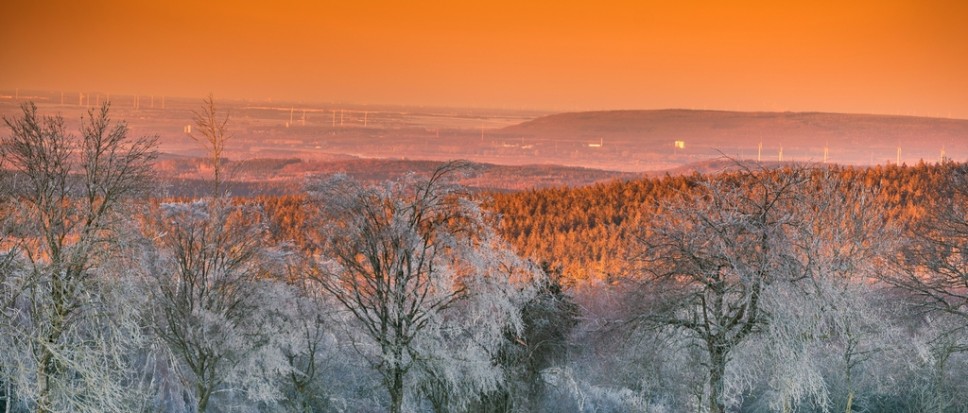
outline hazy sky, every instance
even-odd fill
[[[460,1],[247,1],[153,0],[89,1],[4,0],[0,6],[0,87],[189,96],[241,97],[263,99],[577,110],[627,108],[689,108],[855,112],[968,117],[968,2],[962,1],[692,1]]]

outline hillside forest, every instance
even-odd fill
[[[195,140],[208,151],[211,175],[199,197],[164,197],[156,184],[157,137],[131,135],[124,121],[112,121],[108,104],[89,111],[75,131],[59,116],[42,114],[29,102],[5,122],[0,148],[0,407],[6,412],[792,412],[965,412],[968,402],[968,164],[949,161],[929,164],[851,167],[821,164],[760,164],[732,160],[729,171],[509,192],[478,191],[457,183],[470,166],[458,160],[377,184],[338,174],[308,178],[297,195],[233,196],[223,154],[230,142],[229,119],[210,97],[194,114]]]

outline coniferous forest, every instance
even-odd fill
[[[765,165],[739,161],[728,171],[506,193],[481,192],[457,184],[466,163],[446,162],[429,174],[411,174],[375,185],[340,175],[309,178],[298,195],[232,197],[222,165],[228,119],[210,99],[193,115],[198,143],[206,148],[213,171],[206,197],[159,198],[153,168],[157,138],[132,135],[123,121],[111,120],[108,104],[90,111],[77,131],[26,103],[18,116],[5,119],[0,156],[0,407],[7,412],[968,412],[968,164],[955,162],[865,167],[806,164]]]

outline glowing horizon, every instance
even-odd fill
[[[386,104],[577,110],[685,108],[756,111],[818,111],[968,118],[968,49],[962,43],[968,36],[968,4],[952,1],[812,2],[808,3],[695,1],[682,3],[561,1],[540,3],[507,1],[319,2],[284,0],[269,7],[260,2],[204,2],[32,1],[12,0],[0,6],[0,61],[0,88],[98,91],[109,93],[201,97],[212,91],[218,97]]]

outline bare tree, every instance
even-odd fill
[[[117,343],[107,326],[97,324],[104,321],[104,293],[98,290],[99,272],[116,238],[114,224],[125,199],[146,189],[151,178],[151,162],[155,157],[156,137],[129,138],[125,122],[110,122],[108,103],[90,111],[82,122],[80,138],[68,133],[62,116],[39,117],[35,104],[22,104],[22,116],[4,120],[13,133],[2,141],[4,161],[14,171],[5,175],[11,191],[5,204],[16,226],[4,228],[8,239],[16,239],[18,257],[23,261],[22,270],[15,280],[5,280],[4,314],[9,342],[18,351],[24,378],[29,377],[33,384],[20,383],[21,393],[38,412],[69,410],[125,410],[114,403],[123,396],[118,387],[99,380],[117,377],[109,370],[118,367],[109,363],[93,364],[92,355],[117,350],[108,347]]]
[[[469,200],[465,189],[450,182],[451,175],[463,166],[458,163],[448,163],[438,168],[426,179],[411,176],[400,182],[390,182],[378,187],[364,186],[343,176],[338,176],[309,187],[320,212],[318,242],[322,257],[310,272],[310,277],[352,314],[376,348],[370,363],[380,374],[390,399],[390,412],[402,412],[407,388],[413,388],[428,398],[437,409],[457,408],[480,394],[495,390],[502,377],[493,360],[506,332],[520,330],[520,307],[533,288],[528,286],[537,276],[533,268],[520,261],[490,229],[476,203]]]
[[[213,174],[214,194],[220,197],[222,188],[223,172],[222,162],[224,157],[225,142],[230,139],[227,129],[229,114],[220,115],[212,94],[210,94],[203,100],[203,104],[199,110],[193,112],[193,120],[201,136],[190,135],[194,140],[203,144],[208,152],[208,156],[213,168]]]
[[[725,411],[725,374],[733,349],[768,323],[769,316],[764,308],[763,295],[775,282],[800,276],[801,269],[790,244],[789,231],[800,224],[793,213],[808,175],[801,167],[774,171],[755,171],[747,169],[713,178],[700,177],[694,190],[662,204],[650,227],[645,229],[640,241],[643,248],[641,290],[647,292],[645,308],[640,310],[637,322],[653,327],[682,329],[691,333],[701,344],[707,358],[708,390],[708,410],[717,413]]]

